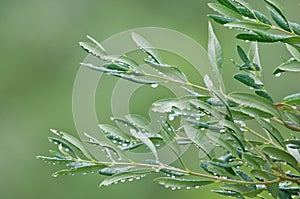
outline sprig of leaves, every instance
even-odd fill
[[[283,10],[274,0],[265,0],[271,19],[253,8],[243,0],[218,0],[218,3],[212,3],[208,5],[219,14],[208,15],[213,20],[227,27],[237,29],[244,32],[238,34],[236,38],[252,41],[248,51],[240,46],[236,49],[241,61],[233,61],[234,65],[238,67],[239,72],[232,77],[252,89],[248,92],[237,91],[230,93],[226,93],[222,78],[223,55],[221,46],[213,30],[212,24],[209,22],[209,31],[208,54],[217,81],[215,86],[207,75],[203,78],[206,86],[192,84],[178,67],[165,63],[159,53],[147,40],[137,33],[132,33],[133,41],[147,56],[143,61],[147,64],[147,68],[140,67],[137,61],[127,55],[109,55],[101,45],[94,39],[88,36],[92,43],[80,42],[81,47],[91,55],[101,60],[105,64],[81,63],[86,67],[140,84],[156,86],[163,82],[170,82],[182,85],[189,95],[176,99],[164,99],[153,103],[152,110],[168,116],[157,123],[161,128],[160,132],[156,133],[149,127],[149,121],[141,116],[137,115],[128,115],[123,118],[111,118],[117,125],[102,124],[98,125],[108,140],[102,141],[86,134],[87,142],[83,143],[73,136],[57,130],[51,130],[56,136],[48,139],[57,145],[58,151],[50,150],[50,156],[37,156],[42,160],[54,164],[60,164],[66,167],[56,172],[52,176],[83,174],[96,172],[107,177],[100,183],[100,187],[127,181],[130,182],[155,173],[160,175],[153,180],[161,185],[174,190],[196,188],[217,182],[221,182],[220,190],[213,190],[214,193],[238,198],[257,197],[263,198],[263,192],[267,192],[274,198],[284,199],[299,195],[300,173],[300,141],[297,135],[300,130],[300,94],[296,93],[286,97],[280,102],[275,102],[263,84],[262,68],[259,55],[258,42],[284,42],[292,58],[278,67],[273,73],[277,76],[283,72],[299,72],[300,54],[300,25],[294,22],[290,22]],[[189,165],[180,157],[180,146],[190,144],[200,152],[205,154],[206,158],[195,157],[193,164],[200,164],[199,171],[193,171],[189,169]],[[153,155],[153,160],[145,160],[137,163],[127,156],[126,151],[147,151]],[[180,164],[166,164],[160,156],[160,150],[164,147],[168,147],[178,158]],[[105,160],[100,162],[87,150],[86,143],[103,151]],[[296,134],[290,138],[286,138],[277,124]],[[180,118],[182,124],[177,130],[172,123],[175,118]],[[258,124],[258,128],[252,128],[253,122]],[[199,90],[206,94],[198,94]]]

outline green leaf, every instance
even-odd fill
[[[256,189],[242,194],[244,196],[252,198],[256,197],[257,195],[264,191],[264,189]]]
[[[218,136],[211,134],[209,134],[207,135],[209,139],[213,141],[213,143],[215,143],[221,146],[233,155],[233,156],[238,157],[239,157],[239,155],[235,147],[230,144],[232,143],[230,143],[224,139]]]
[[[248,4],[250,3],[248,3],[243,0],[233,0],[236,2],[240,5],[246,9],[250,12],[253,10],[251,6]]]
[[[278,194],[279,199],[292,199],[292,197],[290,193],[286,191],[280,190]]]
[[[291,60],[287,62],[282,64],[278,67],[277,67],[273,73],[275,76],[279,76],[282,74],[280,73],[287,72],[300,72],[300,62],[299,62],[295,60]]]
[[[226,100],[226,96],[220,91],[215,88],[209,76],[207,74],[205,75],[204,76],[203,81],[204,81],[207,87],[211,94],[212,95],[216,97],[223,105],[221,106],[225,106],[227,113],[228,118],[232,121],[233,120],[232,117],[231,111],[228,101]]]
[[[277,108],[269,101],[263,98],[253,94],[241,92],[234,92],[229,95],[229,99],[244,106],[249,106],[247,107],[258,109],[277,117],[280,118],[280,114]]]
[[[126,180],[131,181],[135,179],[137,180],[144,177],[148,174],[154,171],[153,169],[143,169],[145,170],[140,170],[135,172],[131,172],[127,173],[127,172],[122,173],[118,173],[109,177],[105,179],[100,183],[99,187],[113,185],[111,184],[116,184],[120,182],[125,182]]]
[[[300,149],[300,140],[286,140],[282,142],[284,144],[291,148],[296,149]]]
[[[246,193],[252,191],[248,186],[241,184],[226,184],[222,186],[222,189],[229,191],[233,191],[239,193]]]
[[[261,181],[266,181],[275,179],[275,177],[268,172],[258,169],[253,169],[255,170],[251,170],[251,174],[257,179]]]
[[[237,9],[238,9],[240,14],[251,19],[255,19],[255,17],[252,10],[250,10],[243,6],[238,6]]]
[[[256,117],[263,118],[272,118],[273,116],[272,114],[265,112],[255,108],[247,107],[243,107],[239,108],[232,108],[232,111],[236,111],[235,112],[236,115],[245,119],[255,119]],[[248,116],[249,117],[245,117],[244,115]]]
[[[236,21],[234,20],[236,19],[232,19],[221,15],[209,14],[208,17],[212,19],[216,22],[220,24],[224,24],[228,23]]]
[[[140,35],[134,32],[133,31],[131,35],[133,40],[137,45],[137,46],[147,53],[156,63],[163,63],[158,53],[152,45],[144,38]]]
[[[91,159],[92,159],[92,158],[91,154],[87,151],[86,147],[84,146],[80,140],[71,135],[64,132],[53,129],[51,129],[51,133],[52,132],[55,134],[59,136],[65,140],[70,143],[78,149],[86,158]]]
[[[279,190],[279,183],[274,183],[266,186],[268,192],[275,198],[279,197],[278,196]]]
[[[243,156],[243,158],[248,164],[250,166],[254,168],[255,168],[259,169],[260,167],[259,161],[258,163],[256,159],[253,155],[248,154],[250,153],[243,153],[242,158]]]
[[[208,161],[208,163],[214,166],[215,166],[227,169],[227,168],[238,167],[242,165],[239,163],[232,163],[234,164],[227,163],[223,163],[215,161]]]
[[[217,0],[219,3],[236,12],[237,13],[239,13],[239,11],[236,6],[232,0]]]
[[[93,44],[85,42],[79,42],[79,45],[86,51],[90,54],[96,57],[106,61],[113,61],[106,55],[108,54],[104,51],[103,47],[102,49],[100,48],[99,50],[99,46],[97,49],[97,46]]]
[[[288,104],[292,104],[290,105],[296,104],[300,104],[300,93],[294,93],[296,94],[289,95],[284,98],[283,99],[283,103]]]
[[[258,11],[254,10],[253,12],[255,16],[257,19],[258,20],[263,23],[269,25],[273,25],[271,23],[265,15]]]
[[[265,2],[271,6],[284,21],[288,24],[288,22],[283,10],[279,4],[274,0],[264,0]]]
[[[122,150],[124,146],[125,147],[135,145],[132,143],[137,141],[131,136],[127,134],[118,128],[117,128],[114,126],[106,124],[100,124],[99,126],[101,130],[103,130],[106,137],[112,141],[114,143],[119,145]]]
[[[253,78],[247,75],[242,73],[237,73],[239,74],[235,74],[234,77],[237,80],[246,85],[256,89],[260,89],[264,87],[264,85],[256,84]]]
[[[138,76],[135,76],[131,74],[126,74],[114,73],[110,73],[113,75],[117,77],[119,77],[126,80],[131,81],[135,83],[144,84],[157,85],[163,81],[160,80],[154,80],[150,79],[142,78]]]
[[[182,110],[183,109],[187,108],[188,106],[187,102],[176,98],[164,98],[166,99],[161,99],[156,101],[152,104],[153,108],[151,109],[155,112],[164,113],[169,112],[167,113],[171,112],[173,107],[176,107]]]
[[[116,68],[112,69],[107,68],[108,66],[109,65],[100,66],[96,66],[90,63],[82,63],[84,62],[80,63],[81,65],[97,71],[98,71],[110,74],[122,73],[125,71],[123,70],[116,70]]]
[[[132,166],[126,166],[124,167],[106,167],[99,170],[99,174],[103,175],[110,176],[122,173],[127,173],[134,172],[145,171],[145,168],[139,168]]]
[[[223,56],[221,47],[219,42],[213,30],[211,23],[209,23],[209,28],[208,26],[209,31],[208,42],[208,55],[210,63],[212,66],[212,68],[217,80],[218,86],[219,87],[221,91],[224,91],[224,87],[221,74],[223,60]]]
[[[240,194],[236,192],[232,191],[217,190],[212,190],[213,193],[215,193],[225,196],[236,196],[240,198]]]
[[[162,131],[161,129],[161,134],[164,141],[166,145],[168,145],[173,151],[176,155],[178,155],[180,151],[180,148],[178,144],[175,139],[176,135],[174,128],[171,125],[168,121],[164,120],[162,120],[161,123]]]
[[[251,63],[253,63],[253,65],[255,64],[259,67],[255,70],[257,71],[261,71],[261,66],[260,68],[261,64],[260,61],[259,52],[258,43],[256,42],[252,42],[250,45],[248,53],[248,56]]]
[[[175,189],[185,188],[189,189],[193,187],[194,188],[199,188],[200,186],[204,186],[209,184],[214,183],[214,181],[208,180],[200,180],[190,179],[176,178],[164,177],[160,177],[153,180],[157,182],[161,185],[165,186],[166,188],[169,187]]]
[[[209,3],[208,6],[216,12],[223,15],[233,19],[242,19],[242,16],[234,11],[223,5],[216,3]]]
[[[148,147],[157,160],[158,160],[158,156],[157,151],[154,144],[152,142],[144,133],[133,130],[135,129],[130,129],[131,134],[137,139],[141,141],[146,147]]]
[[[212,148],[210,142],[209,144],[209,139],[205,135],[201,133],[196,129],[194,128],[190,125],[184,125],[183,127],[185,132],[190,140],[198,147],[204,152],[207,154],[211,151]]]
[[[262,149],[264,153],[271,157],[272,158],[278,160],[283,161],[287,163],[296,168],[297,168],[298,163],[296,159],[290,154],[280,149],[273,147],[269,146],[271,147],[266,147]]]
[[[255,92],[257,95],[262,97],[268,100],[272,103],[274,103],[274,101],[270,95],[266,92],[261,90],[256,90]]]
[[[57,138],[48,137],[49,141],[55,143],[53,144],[57,144],[59,149],[64,155],[69,156],[73,156],[78,157],[77,153],[76,153],[72,147],[67,141],[61,140]]]
[[[291,45],[287,44],[286,45],[286,46],[288,50],[295,59],[299,62],[300,62],[300,50]]]
[[[280,144],[282,143],[283,139],[283,138],[280,132],[270,123],[264,120],[258,119],[257,120],[257,121],[264,130],[269,134]]]
[[[288,43],[288,42],[292,42],[291,39],[295,38],[299,38],[291,35],[277,34],[269,33],[264,31],[256,30],[252,30],[255,32],[246,33],[242,33],[236,36],[236,38],[243,40],[253,41],[262,42],[269,42],[269,43],[282,41]]]
[[[222,117],[220,112],[215,108],[209,104],[201,100],[192,99],[191,101],[190,99],[190,103],[197,108],[203,111],[205,111],[209,113],[214,117],[218,119],[220,119]]]
[[[159,171],[167,175],[171,176],[180,177],[186,175],[185,173],[180,172],[166,169],[162,169]]]
[[[278,12],[273,9],[269,7],[268,8],[268,9],[270,13],[272,18],[276,23],[278,26],[285,30],[290,32],[290,29],[288,21],[281,16]]]
[[[63,158],[53,157],[41,156],[37,156],[37,160],[38,159],[45,161],[45,162],[53,164],[53,165],[58,164],[64,164],[69,163],[75,161],[73,160],[72,159],[67,157]]]
[[[300,24],[292,22],[289,22],[289,24],[293,31],[298,35],[300,35]]]
[[[224,126],[234,131],[235,133],[241,141],[244,141],[245,137],[244,139],[244,134],[239,127],[240,126],[238,126],[234,123],[228,120],[225,120],[224,122]]]
[[[93,172],[103,168],[107,167],[106,165],[102,164],[94,164],[96,165],[91,165],[79,167],[68,169],[64,169],[56,172],[51,175],[54,177],[56,177],[62,175],[69,175],[82,174],[84,175],[88,173],[93,173]]]
[[[257,30],[262,30],[266,31],[270,29],[271,27],[269,25],[261,24],[255,22],[249,21],[238,21],[236,22],[230,22],[225,24],[224,26],[226,27],[239,29],[250,30],[248,31]]]
[[[251,63],[248,57],[242,48],[238,45],[237,46],[237,51],[239,55],[239,56],[243,62],[247,65],[251,65]]]
[[[129,114],[124,117],[137,127],[141,129],[144,129],[148,131],[151,131],[150,127],[149,129],[150,122],[144,117],[140,115],[136,114]]]

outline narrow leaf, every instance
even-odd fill
[[[230,22],[225,24],[224,26],[227,27],[231,28],[242,29],[250,31],[255,30],[264,30],[266,31],[270,29],[271,27],[268,25],[263,24],[259,24],[255,22],[247,21],[239,21],[235,22]]]
[[[299,62],[300,62],[300,50],[291,45],[287,44],[286,45],[286,46],[288,50],[295,59]]]
[[[295,60],[291,60],[287,62],[282,64],[278,67],[277,67],[273,73],[275,76],[279,76],[282,74],[280,73],[287,72],[300,72],[300,62],[299,62]]]
[[[228,23],[236,21],[234,20],[236,19],[232,19],[221,15],[209,14],[208,17],[212,19],[216,22],[220,24],[224,24]]]
[[[107,178],[105,180],[100,183],[99,187],[113,185],[111,184],[116,184],[120,182],[125,182],[126,180],[131,181],[135,179],[137,180],[144,177],[148,174],[154,171],[152,170],[154,169],[143,169],[145,170],[140,170],[136,172],[132,172],[128,173],[127,172],[123,173],[118,173]]]
[[[253,94],[240,92],[234,92],[229,95],[229,97],[230,99],[235,102],[249,107],[258,109],[270,114],[272,114],[272,115],[280,118],[280,114],[277,108],[269,101],[261,97],[257,96]]]
[[[143,143],[144,143],[145,146],[148,147],[157,160],[158,160],[158,156],[157,151],[154,145],[148,137],[144,134],[140,132],[135,131],[134,129],[130,129],[130,131],[132,135]]]
[[[91,165],[79,167],[68,169],[61,170],[56,172],[51,175],[54,177],[56,177],[62,175],[69,175],[82,174],[84,175],[88,173],[91,173],[100,169],[107,167],[106,165],[102,165],[98,164],[96,165]]]
[[[153,180],[164,186],[172,188],[186,188],[188,189],[192,187],[197,188],[201,186],[207,185],[213,183],[214,183],[214,181],[208,180],[196,180],[192,179],[174,178],[164,177],[160,177]]]
[[[292,94],[288,96],[284,97],[284,99],[283,99],[285,104],[289,104],[293,105],[296,104],[300,104],[300,93],[294,93],[296,94]]]
[[[253,78],[247,75],[242,73],[237,73],[239,74],[235,74],[234,77],[237,80],[246,85],[256,89],[260,89],[264,87],[262,86],[264,85],[256,84]]]
[[[140,35],[134,32],[133,31],[131,35],[133,40],[137,45],[137,46],[147,53],[151,58],[155,60],[156,63],[163,63],[158,53],[152,45],[144,38]]]
[[[296,159],[293,156],[286,152],[280,149],[273,147],[265,147],[264,149],[263,147],[263,152],[268,155],[272,158],[274,159],[283,161],[287,163],[296,168],[297,168],[298,163]]]
[[[80,151],[81,151],[84,156],[89,159],[91,159],[92,158],[90,153],[88,152],[86,148],[79,139],[78,139],[71,135],[64,132],[53,129],[51,129],[52,132],[57,135],[61,137],[65,140],[72,144],[74,146]]]
[[[219,42],[215,34],[214,33],[211,23],[209,23],[209,27],[208,46],[208,55],[214,74],[216,77],[218,85],[221,91],[224,91],[224,87],[221,74],[223,60],[223,56],[221,47]]]
[[[208,6],[216,12],[218,12],[218,13],[228,17],[230,18],[237,19],[242,19],[242,16],[234,11],[223,5],[216,3],[209,3]]]

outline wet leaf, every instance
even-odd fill
[[[194,187],[192,188],[197,188],[201,186],[204,186],[209,184],[214,183],[214,181],[208,180],[198,180],[190,179],[176,178],[164,177],[160,177],[153,180],[164,186],[172,188],[186,188],[188,189]]]
[[[229,95],[230,100],[248,107],[255,108],[259,110],[261,110],[272,115],[280,118],[280,114],[277,108],[269,101],[261,97],[257,96],[253,94],[241,92],[234,92]]]
[[[81,174],[86,175],[84,174],[95,172],[93,171],[97,171],[108,166],[101,164],[94,164],[96,165],[91,165],[79,167],[72,168],[70,169],[64,169],[56,172],[51,175],[54,177],[56,177],[62,175],[70,175]]]
[[[271,147],[266,147],[262,149],[264,153],[271,157],[272,158],[276,160],[283,161],[287,163],[296,168],[298,167],[298,163],[296,159],[291,155],[285,151],[282,150],[274,147],[269,146]]]
[[[143,169],[145,170],[140,170],[135,172],[131,172],[127,173],[127,172],[122,173],[118,173],[111,176],[105,179],[100,183],[99,187],[113,185],[111,184],[116,184],[120,182],[131,181],[135,179],[137,180],[141,178],[146,176],[148,174],[154,171],[153,169]]]

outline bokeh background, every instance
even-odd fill
[[[36,155],[45,154],[52,145],[48,143],[47,138],[50,128],[56,128],[76,134],[72,113],[72,93],[73,85],[80,62],[85,58],[86,54],[78,45],[78,41],[85,40],[85,35],[92,35],[100,41],[116,33],[133,28],[152,26],[174,29],[190,36],[205,47],[207,42],[207,14],[211,12],[207,6],[208,0],[188,0],[182,1],[170,0],[48,0],[0,0],[0,7],[0,151],[0,199],[14,199],[63,198],[67,199],[94,198],[109,198],[113,199],[122,198],[167,198],[222,198],[217,195],[208,195],[212,186],[194,190],[169,191],[152,182],[150,178],[130,183],[99,189],[98,184],[103,177],[95,175],[53,178],[49,175],[56,169],[54,167],[36,159]],[[272,44],[261,47],[262,62],[264,67],[265,81],[267,87],[277,101],[300,88],[292,80],[300,76],[288,74],[276,79],[271,73],[275,66],[279,64],[281,55],[288,57],[281,44]],[[246,89],[232,80],[232,75],[236,70],[229,60],[236,57],[235,49],[236,43],[241,43],[233,38],[236,32],[227,30],[214,23],[215,29],[225,52],[224,76],[228,91]],[[299,22],[299,0],[286,0],[283,5],[290,19]],[[261,1],[255,1],[257,7],[262,6]]]

